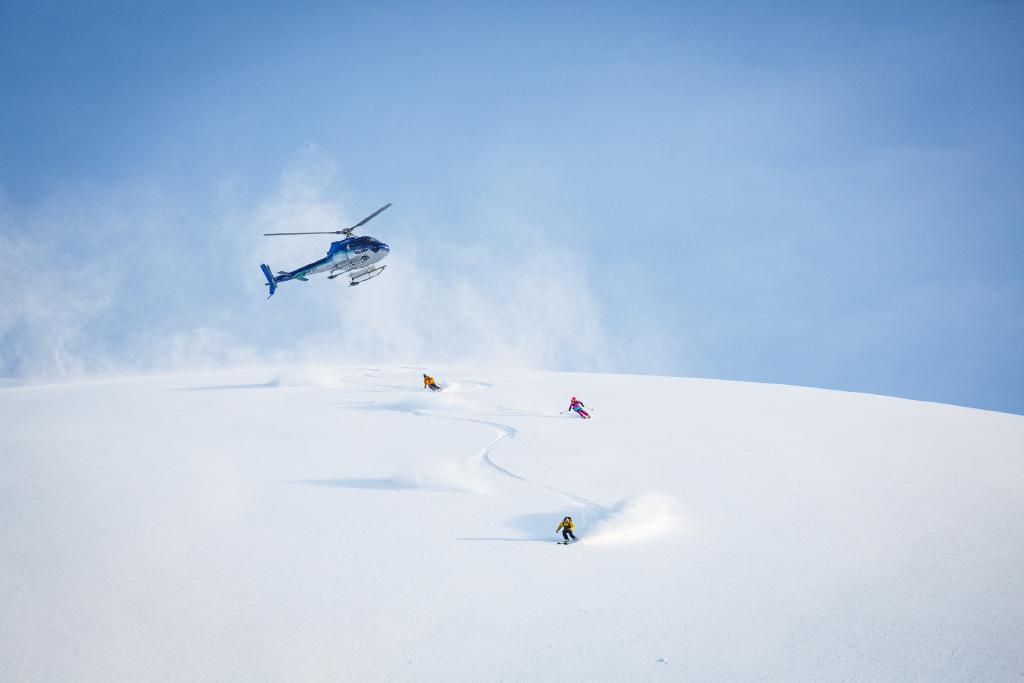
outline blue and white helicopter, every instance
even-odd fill
[[[389,254],[388,245],[372,237],[366,236],[353,236],[353,231],[365,224],[391,206],[390,202],[351,227],[339,231],[307,232],[265,233],[264,236],[334,234],[347,236],[343,240],[332,242],[328,251],[326,257],[289,272],[281,271],[275,276],[265,263],[260,266],[266,278],[269,289],[268,299],[274,294],[279,283],[294,280],[307,281],[309,275],[330,271],[327,279],[333,279],[343,274],[349,275],[351,287],[381,274],[386,267],[375,265]]]

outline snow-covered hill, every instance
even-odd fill
[[[430,368],[449,389],[436,395],[418,389],[421,368],[322,369],[220,372],[0,389],[0,657],[4,680],[1020,680],[1024,664],[1024,417],[894,399],[780,386],[652,377],[542,373],[520,375]],[[581,543],[558,546],[554,529],[564,515],[573,515]],[[573,393],[594,409],[590,422],[561,413]]]

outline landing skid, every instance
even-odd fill
[[[387,266],[382,266],[372,267],[349,274],[351,279],[349,286],[354,286],[373,278],[381,274]]]

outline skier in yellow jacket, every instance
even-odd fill
[[[564,539],[563,543],[568,544],[570,536],[574,542],[577,540],[573,533],[574,525],[571,517],[566,516],[555,529],[556,534],[561,531]]]
[[[423,376],[424,388],[428,388],[432,391],[437,391],[441,390],[441,386],[438,385],[433,377],[429,375],[424,373]]]

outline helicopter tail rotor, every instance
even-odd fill
[[[261,264],[261,269],[267,280],[267,284],[269,287],[269,292],[268,299],[273,296],[277,288],[277,284],[271,271],[266,264]]]

